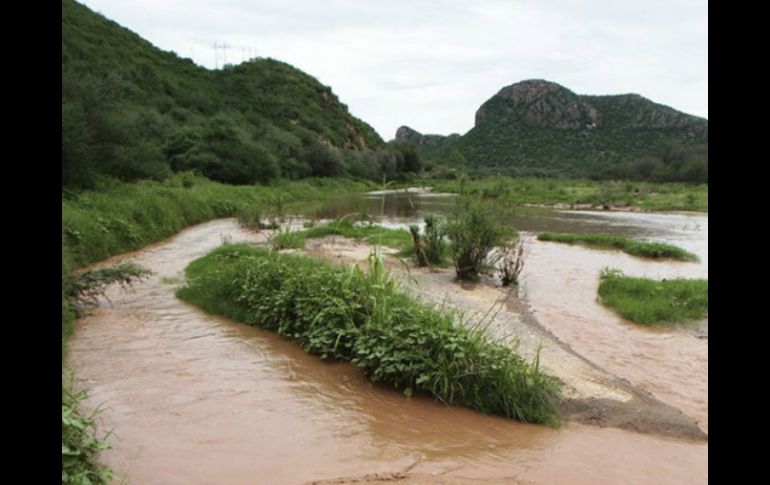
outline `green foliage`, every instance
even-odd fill
[[[75,391],[70,383],[65,383],[62,388],[62,483],[67,485],[106,484],[110,483],[114,475],[108,467],[98,464],[97,460],[100,453],[109,447],[105,441],[96,437],[95,414],[85,415],[79,410],[79,404],[86,396],[85,391]]]
[[[593,247],[613,249],[619,249],[629,254],[652,259],[666,258],[686,261],[698,261],[698,256],[676,246],[663,243],[638,241],[616,236],[604,234],[582,234],[542,232],[538,234],[538,240],[560,242],[571,244],[584,244]]]
[[[153,272],[134,263],[125,263],[115,266],[81,272],[73,275],[68,286],[68,294],[77,310],[86,305],[96,304],[98,296],[104,296],[106,288],[112,284],[117,283],[126,288],[136,281],[150,276]]]
[[[365,162],[349,168],[343,163],[343,152],[370,153],[384,146],[384,142],[369,125],[352,116],[329,87],[321,85],[318,80],[284,63],[271,59],[254,59],[226,69],[210,71],[172,53],[159,50],[132,32],[71,0],[62,1],[62,179],[65,186],[92,187],[94,174],[105,174],[125,180],[149,179],[164,180],[174,171],[192,171],[217,181],[235,184],[263,183],[278,178],[302,178],[310,176],[332,176],[346,173],[376,179],[376,167]]]
[[[461,136],[422,135],[412,131],[406,138],[416,144],[424,162],[466,170],[475,176],[507,175],[517,177],[584,178],[604,180],[621,179],[680,182],[699,184],[708,182],[708,120],[684,114],[635,95],[605,96],[580,96],[562,88],[530,101],[515,103],[505,96],[495,95],[478,109],[483,115],[471,130]],[[580,120],[575,117],[581,106],[590,106],[598,116],[598,124],[585,116]]]
[[[441,218],[433,214],[427,214],[424,219],[425,223],[425,234],[420,234],[418,226],[414,225],[410,226],[410,231],[418,266],[442,265],[445,261],[448,250],[448,245],[445,239],[445,223]]]
[[[407,231],[395,229],[389,229],[376,225],[356,225],[351,222],[351,217],[345,217],[327,224],[315,226],[299,233],[305,238],[318,238],[333,235],[337,235],[349,238],[362,240],[367,243],[390,247],[404,251],[408,249],[410,245],[410,236]]]
[[[618,270],[605,270],[602,274],[598,291],[601,302],[612,308],[625,318],[634,322],[644,324],[656,324],[682,321],[703,318],[708,312],[708,280],[698,279],[677,279],[657,281],[644,278],[626,277]]]
[[[388,276],[378,255],[371,255],[369,273],[364,273],[355,266],[348,269],[336,268],[314,259],[270,252],[245,245],[232,245],[220,248],[189,265],[187,269],[188,284],[177,292],[180,298],[198,305],[205,310],[274,331],[296,342],[307,351],[323,358],[350,362],[361,368],[371,380],[391,385],[409,395],[416,392],[427,392],[446,404],[461,404],[486,413],[502,415],[527,422],[555,423],[558,383],[540,371],[538,360],[527,362],[507,347],[489,340],[481,331],[454,324],[452,315],[425,305],[397,289],[395,281]]]
[[[477,199],[494,201],[495,205],[512,206],[526,204],[542,204],[547,205],[562,204],[572,206],[579,205],[588,205],[596,207],[615,206],[638,207],[646,210],[663,211],[684,210],[708,212],[708,185],[693,185],[678,183],[670,183],[570,180],[526,178],[518,178],[503,176],[495,176],[479,179],[433,180],[432,184],[435,192],[451,192],[468,195]]]
[[[236,214],[239,224],[245,227],[255,230],[259,230],[263,228],[261,220],[262,214],[260,207],[245,205],[247,206],[242,206],[237,210]]]
[[[255,217],[274,207],[280,201],[322,200],[328,197],[370,189],[373,185],[345,180],[325,179],[278,183],[268,186],[233,187],[212,182],[204,178],[190,178],[190,174],[178,174],[162,183],[146,181],[130,184],[104,180],[99,190],[74,192],[67,198],[62,200],[62,223],[64,243],[75,267],[100,260],[109,256],[136,249],[169,236],[190,225],[216,218],[240,215],[243,220],[255,221]]]
[[[506,233],[503,229],[495,220],[490,210],[478,204],[471,204],[467,202],[458,205],[454,212],[450,221],[446,228],[446,233],[450,241],[457,277],[462,280],[476,281],[487,268],[487,256],[494,247],[502,243]]]
[[[293,231],[289,228],[284,229],[278,228],[268,239],[268,243],[275,251],[286,249],[300,249],[304,248],[305,242],[305,237],[300,231]]]

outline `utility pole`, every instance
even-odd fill
[[[224,57],[223,67],[227,64],[226,55],[226,49],[230,49],[230,46],[226,44],[223,43],[220,47],[223,51],[223,59]]]
[[[218,48],[221,46],[218,46],[217,42],[214,42],[213,49],[214,47],[215,55],[215,69],[218,69]]]

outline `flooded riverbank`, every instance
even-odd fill
[[[174,298],[174,289],[186,264],[227,240],[260,242],[265,236],[240,229],[232,220],[220,220],[190,228],[171,239],[102,264],[110,264],[129,257],[157,273],[126,294],[115,287],[95,313],[78,322],[66,366],[76,372],[76,382],[92,392],[85,405],[92,408],[104,402],[102,429],[115,429],[103,460],[131,483],[262,483],[289,484],[375,473],[405,475],[404,483],[707,483],[707,444],[572,424],[557,430],[482,415],[462,408],[445,407],[424,396],[406,398],[401,394],[368,383],[353,366],[325,363],[271,333],[206,315]],[[376,477],[362,482],[377,483]]]

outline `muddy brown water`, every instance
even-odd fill
[[[543,207],[520,207],[507,217],[506,223],[522,231],[526,245],[526,262],[521,278],[521,292],[540,323],[562,341],[588,360],[643,389],[695,419],[704,431],[708,432],[708,319],[674,327],[647,327],[626,321],[597,301],[599,275],[604,267],[618,269],[629,275],[656,279],[671,278],[708,278],[708,215],[695,213],[645,213],[617,211],[559,210]],[[426,213],[448,214],[455,204],[452,194],[415,194],[393,193],[388,195],[369,194],[362,197],[343,199],[327,207],[323,214],[329,217],[358,210],[373,214],[381,214],[385,226],[407,228],[409,224],[420,223]],[[538,241],[534,234],[541,231],[588,233],[607,233],[640,240],[675,244],[697,255],[699,262],[657,261],[631,256],[619,251],[596,250],[581,246]]]
[[[156,274],[125,292],[114,287],[94,313],[78,322],[65,366],[75,372],[76,384],[90,390],[86,409],[102,405],[101,430],[114,430],[109,439],[112,449],[104,452],[102,461],[116,470],[118,477],[132,484],[250,483],[292,484],[343,477],[395,473],[406,483],[707,483],[708,444],[571,424],[558,429],[522,424],[456,407],[446,407],[422,396],[406,398],[402,394],[370,384],[352,365],[324,363],[274,334],[205,314],[173,297],[185,265],[227,240],[257,242],[263,237],[240,229],[234,220],[220,220],[189,228],[172,238],[139,251],[107,260],[103,265],[131,259],[152,269]]]

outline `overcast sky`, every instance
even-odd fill
[[[464,133],[473,127],[475,110],[502,87],[526,79],[539,78],[557,82],[579,94],[610,94],[635,93],[687,113],[708,118],[708,59],[707,0],[462,0],[209,0],[85,0],[87,6],[131,30],[162,49],[171,50],[208,68],[215,68],[214,43],[230,45],[230,50],[219,50],[218,66],[222,67],[224,51],[229,63],[239,63],[250,56],[271,57],[291,64],[330,86],[353,114],[372,125],[386,141],[392,139],[399,125],[407,125],[423,133]]]

